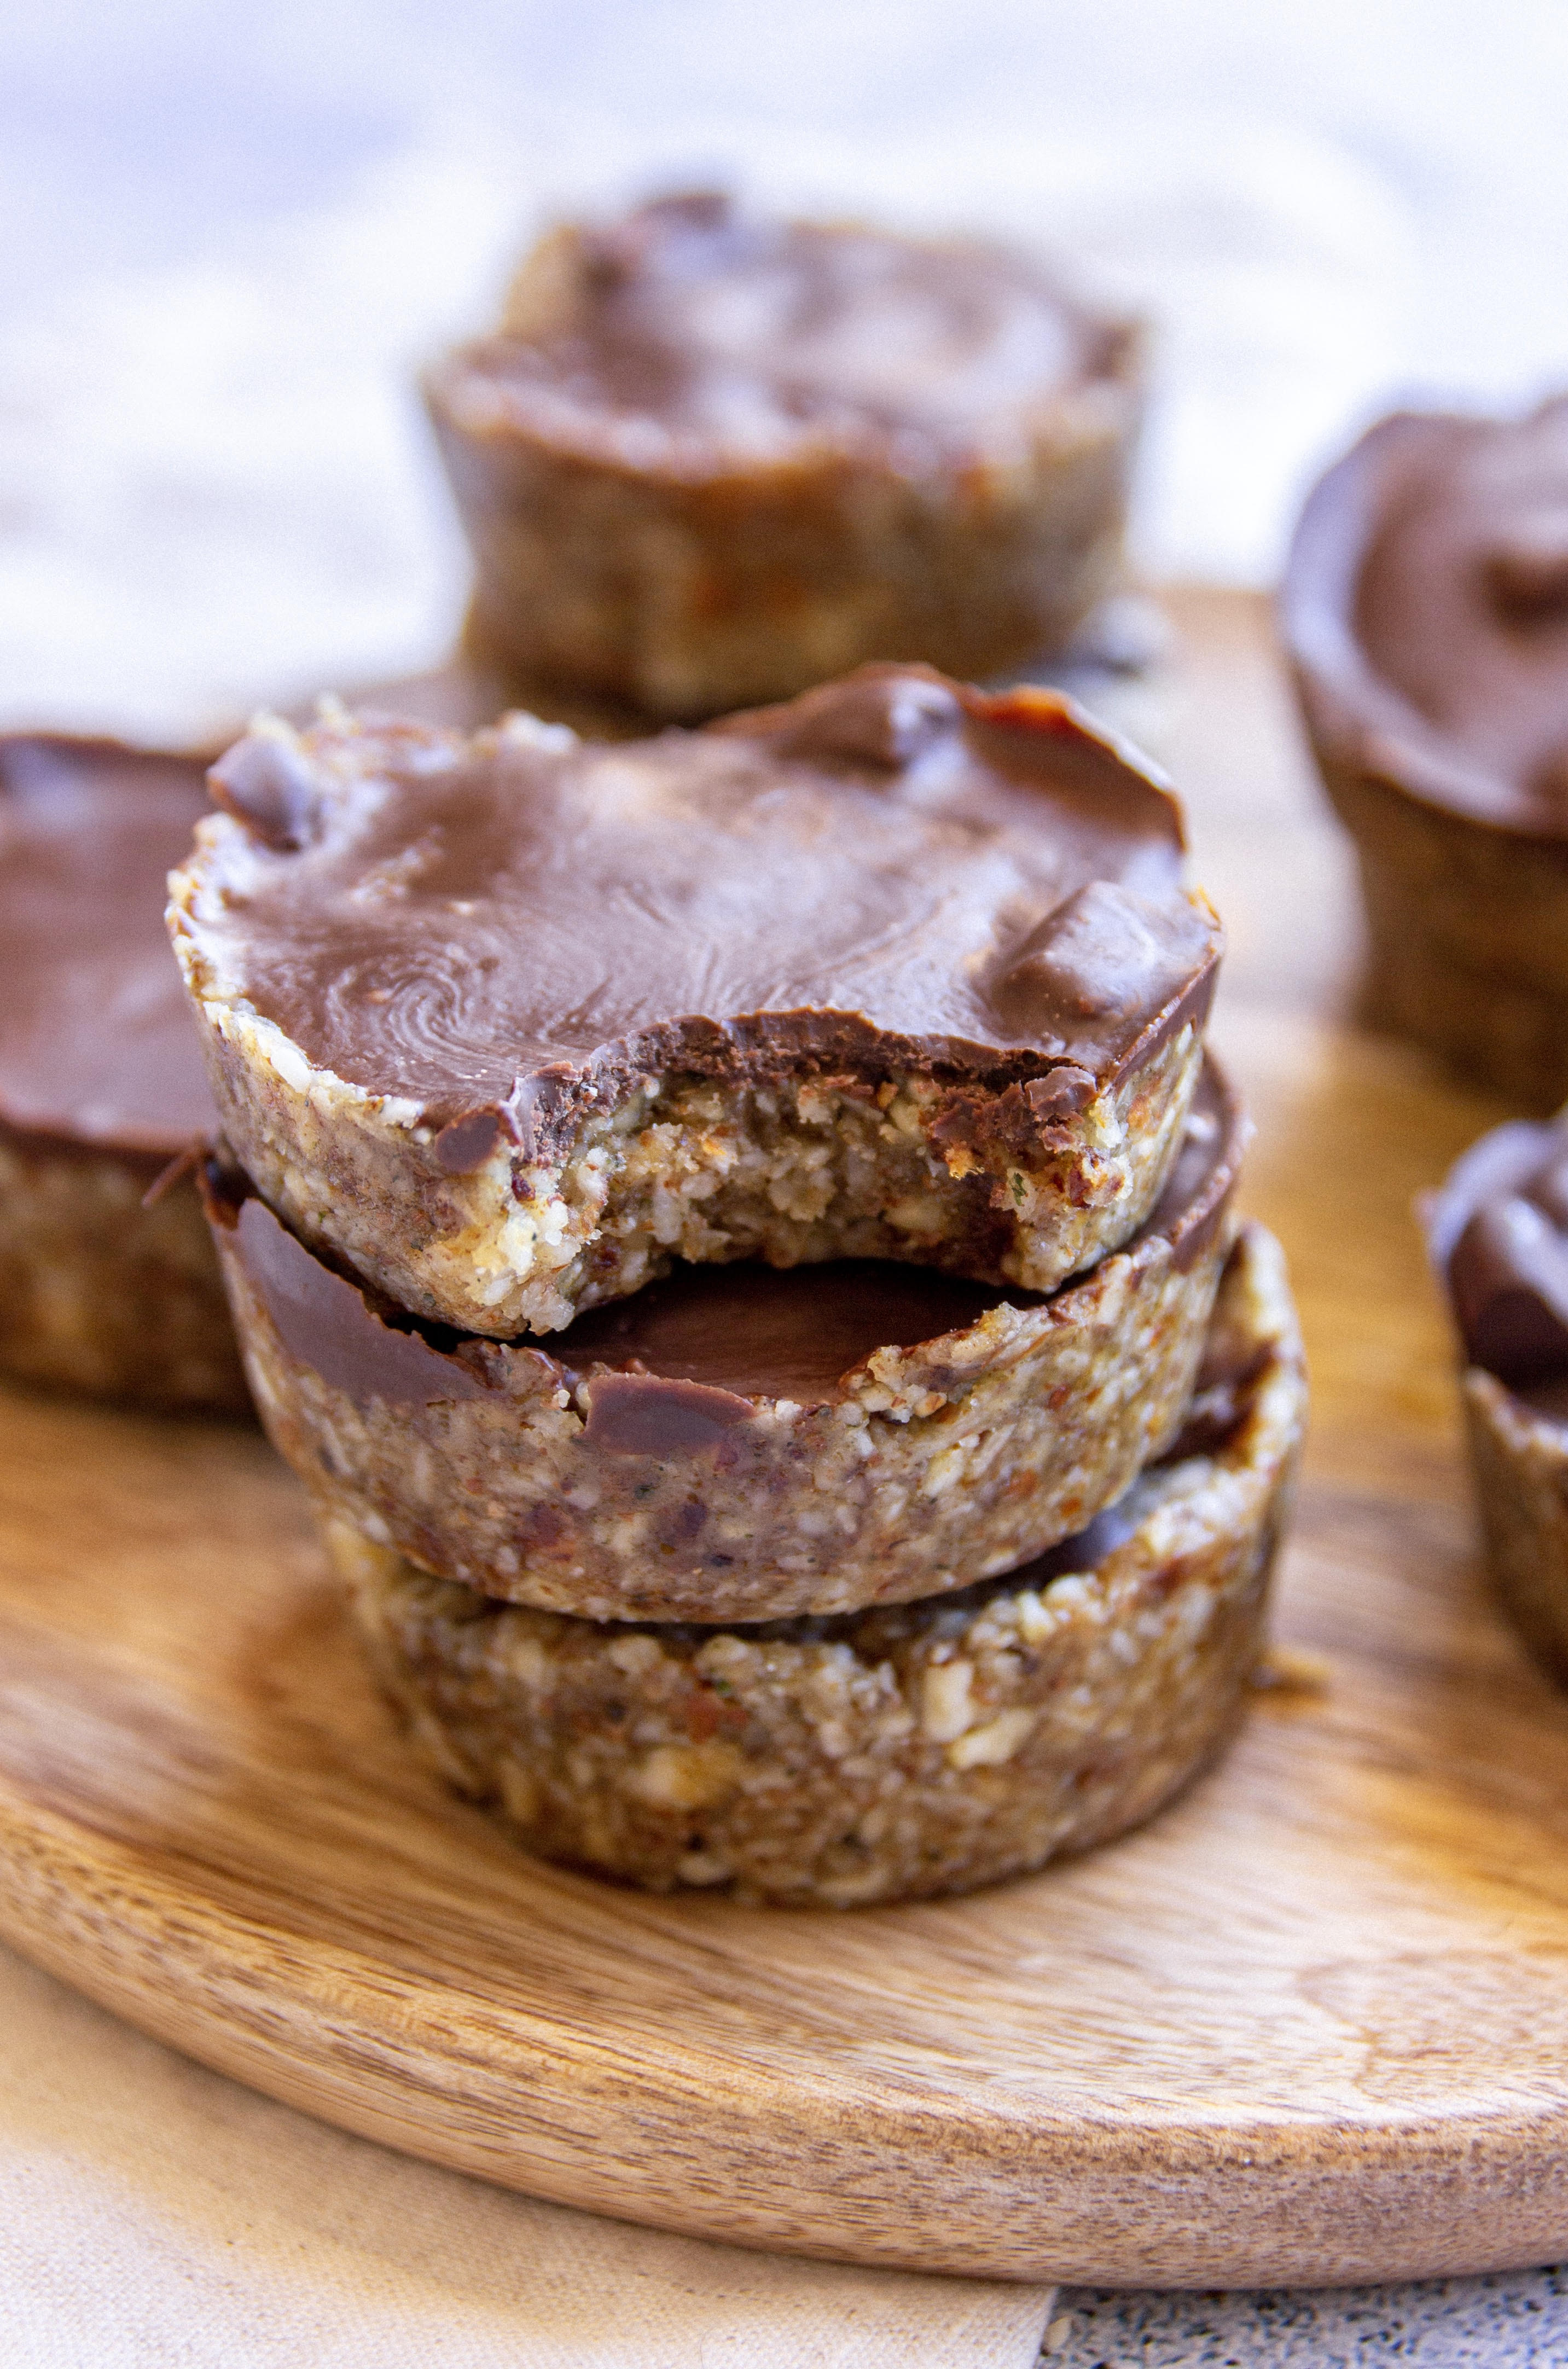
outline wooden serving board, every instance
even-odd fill
[[[1265,1693],[1230,1760],[1142,1834],[1035,1880],[961,1902],[838,1915],[750,1910],[707,1897],[655,1901],[532,1863],[406,1758],[361,1673],[291,1481],[256,1434],[6,1398],[0,1432],[0,1929],[28,1953],[141,2026],[261,2089],[394,2146],[541,2194],[685,2231],[867,2261],[1037,2279],[1215,2285],[1386,2279],[1539,2262],[1568,2252],[1568,1704],[1533,1674],[1487,1603],[1472,1554],[1448,1340],[1408,1212],[1411,1198],[1496,1111],[1333,1021],[1354,946],[1347,863],[1307,783],[1254,602],[1196,595],[1175,604],[1187,648],[1149,720],[1193,798],[1199,866],[1233,926],[1221,1036],[1260,1125],[1247,1200],[1286,1240],[1306,1317],[1317,1413],[1277,1623],[1305,1680]]]

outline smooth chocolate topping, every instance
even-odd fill
[[[1455,1314],[1469,1360],[1518,1390],[1568,1379],[1568,1129],[1518,1121],[1492,1131],[1458,1162],[1425,1213],[1433,1256],[1447,1278]]]
[[[499,335],[468,346],[436,378],[446,401],[642,473],[697,476],[782,460],[807,445],[876,451],[903,475],[921,475],[1009,435],[1014,444],[1067,386],[1115,371],[1128,333],[1076,304],[1030,257],[979,240],[919,241],[858,225],[781,222],[745,215],[722,196],[706,194],[650,203],[614,225],[557,230],[534,251],[511,291]]]
[[[788,705],[633,744],[595,744],[521,716],[471,739],[416,727],[327,722],[301,738],[274,726],[231,751],[212,778],[228,815],[207,825],[191,928],[219,976],[326,1070],[369,1092],[408,1099],[442,1136],[439,1157],[455,1173],[483,1162],[503,1130],[539,1156],[569,1136],[584,1105],[613,1102],[640,1076],[665,1071],[756,1081],[833,1073],[876,1084],[899,1069],[1031,1088],[1034,1130],[1081,1106],[1207,1001],[1221,939],[1210,911],[1184,892],[1181,813],[1170,792],[1057,695],[1029,691],[984,699],[922,668],[874,666]]]
[[[908,1347],[969,1326],[998,1304],[1036,1305],[1038,1297],[982,1287],[925,1268],[881,1261],[842,1261],[776,1271],[750,1262],[711,1266],[683,1266],[630,1297],[582,1314],[551,1344],[574,1367],[641,1365],[653,1375],[712,1386],[745,1399],[769,1397],[816,1404],[834,1395],[841,1378],[876,1350],[889,1344]],[[600,1391],[595,1386],[595,1421],[600,1419]]]
[[[137,750],[110,740],[15,733],[0,739],[0,1121],[13,1129],[167,1160],[214,1124],[195,1026],[163,925],[168,870],[187,853],[193,826],[207,807],[201,760]]]
[[[1038,1296],[992,1289],[927,1268],[879,1261],[842,1261],[776,1270],[750,1263],[681,1266],[629,1298],[581,1314],[544,1349],[480,1339],[418,1322],[378,1295],[340,1275],[290,1234],[241,1176],[208,1167],[204,1184],[210,1219],[229,1234],[289,1353],[361,1402],[426,1403],[505,1390],[567,1390],[590,1415],[589,1437],[612,1452],[680,1453],[712,1445],[765,1399],[818,1406],[841,1396],[844,1379],[880,1347],[915,1348],[967,1329],[997,1305],[1041,1306]],[[1206,1063],[1185,1141],[1158,1208],[1136,1241],[1163,1234],[1179,1260],[1213,1233],[1238,1174],[1248,1127],[1218,1070]]]
[[[1380,740],[1372,759],[1396,778],[1482,818],[1552,835],[1568,832],[1568,397],[1559,397],[1522,420],[1493,420],[1441,415],[1399,416],[1378,428],[1321,487],[1302,525],[1308,543],[1330,554],[1335,508],[1359,546],[1347,592],[1347,622],[1375,685],[1392,697],[1382,712],[1361,701]],[[1287,617],[1312,589],[1304,583],[1287,596]]]
[[[256,1196],[228,1204],[208,1171],[205,1180],[209,1218],[236,1230],[243,1261],[288,1351],[330,1386],[359,1399],[380,1398],[390,1403],[420,1404],[485,1396],[486,1382],[454,1355],[444,1353],[418,1330],[383,1321],[360,1289],[306,1252]]]

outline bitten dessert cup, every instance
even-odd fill
[[[650,715],[689,719],[794,693],[867,659],[926,659],[962,676],[991,676],[1062,645],[1118,576],[1132,453],[1142,408],[1142,337],[1136,324],[1091,312],[1028,257],[976,240],[919,241],[857,225],[764,221],[708,195],[651,203],[613,225],[563,227],[543,240],[512,286],[499,332],[460,349],[428,372],[425,395],[477,568],[468,638],[475,654],[530,684],[544,681],[624,700]]]
[[[1459,1160],[1425,1210],[1432,1259],[1446,1286],[1464,1353],[1463,1400],[1474,1483],[1489,1569],[1497,1594],[1536,1659],[1562,1682],[1568,1683],[1568,1123],[1553,1126],[1517,1122],[1494,1129]]]
[[[240,1410],[248,1402],[220,1276],[193,1177],[180,1175],[148,1207],[143,1200],[171,1164],[210,1133],[213,1117],[195,1029],[161,922],[166,870],[187,852],[193,825],[206,807],[200,760],[134,750],[113,741],[41,734],[0,735],[0,1369],[23,1380],[155,1407]]]
[[[1370,943],[1361,1005],[1368,1021],[1422,1044],[1531,1109],[1551,1109],[1568,1094],[1568,397],[1517,421],[1402,414],[1376,426],[1314,490],[1298,529],[1282,594],[1282,624],[1315,753],[1330,795],[1357,844]]]
[[[544,1349],[420,1333],[303,1248],[259,1201],[215,1184],[209,1207],[253,1379],[271,1436],[326,1512],[397,1546],[427,1568],[500,1596],[593,1619],[759,1619],[923,1596],[1007,1568],[1081,1525],[1162,1448],[1185,1403],[1222,1259],[1245,1125],[1213,1066],[1160,1207],[1132,1244],[1048,1299],[1019,1301],[918,1268],[844,1262],[777,1274],[750,1265],[690,1269],[578,1322]]]
[[[319,1514],[488,1594],[592,1619],[754,1620],[931,1596],[1013,1567],[1084,1524],[1169,1443],[1189,1397],[1230,1231],[1230,1205],[1248,1127],[1212,1062],[1162,1203],[1134,1242],[1047,1299],[1017,1300],[916,1267],[840,1263],[778,1273],[750,1265],[687,1269],[552,1336],[550,1349],[421,1332],[314,1256],[239,1180],[213,1177],[208,1207],[258,1403],[271,1439],[309,1488]]]
[[[1183,886],[1183,823],[1170,791],[1054,693],[976,694],[921,668],[873,668],[784,706],[632,745],[592,744],[522,715],[475,736],[337,716],[302,736],[276,724],[238,744],[210,777],[220,805],[171,887],[170,926],[203,1035],[224,1135],[262,1196],[294,1231],[419,1318],[501,1339],[565,1327],[578,1311],[633,1292],[672,1263],[888,1258],[1041,1292],[1128,1241],[1154,1207],[1183,1136],[1222,934],[1210,908]]]
[[[498,1805],[531,1850],[655,1889],[727,1886],[751,1899],[844,1906],[964,1891],[1101,1842],[1150,1816],[1215,1755],[1231,1734],[1261,1643],[1268,1572],[1286,1516],[1306,1403],[1299,1336],[1276,1244],[1248,1226],[1228,1265],[1187,1425],[1166,1463],[1150,1468],[1084,1533],[1022,1569],[956,1595],[845,1616],[740,1627],[601,1624],[508,1605],[427,1574],[345,1525],[327,1531],[382,1682],[426,1758],[461,1791]]]

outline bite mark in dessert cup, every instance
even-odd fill
[[[727,1887],[750,1899],[842,1907],[966,1891],[1105,1840],[1152,1814],[1218,1754],[1233,1732],[1262,1642],[1269,1570],[1287,1517],[1307,1390],[1296,1321],[1276,1244],[1249,1225],[1228,1265],[1190,1430],[1083,1534],[1022,1569],[954,1596],[843,1616],[739,1628],[601,1624],[507,1605],[428,1574],[350,1528],[327,1527],[333,1562],[350,1585],[376,1673],[423,1756],[458,1790],[497,1805],[530,1850],[656,1890]]]
[[[1457,1163],[1425,1209],[1432,1260],[1447,1290],[1465,1357],[1462,1395],[1477,1503],[1490,1574],[1496,1592],[1537,1661],[1561,1682],[1568,1683],[1568,1121],[1554,1125],[1512,1122],[1482,1138]]]
[[[578,1322],[544,1348],[421,1333],[314,1257],[257,1198],[214,1179],[209,1207],[254,1389],[270,1438],[309,1487],[318,1515],[491,1595],[596,1619],[757,1619],[927,1596],[1011,1568],[1083,1525],[1168,1444],[1189,1397],[1231,1228],[1230,1203],[1248,1128],[1212,1062],[1161,1206],[1132,1243],[1048,1299],[1018,1300],[917,1267],[837,1264],[776,1274],[750,1265],[686,1269]]]
[[[1183,1135],[1222,935],[1209,906],[1184,887],[1181,811],[1165,786],[1055,693],[979,695],[920,668],[875,668],[782,707],[635,744],[594,744],[519,715],[475,737],[337,716],[303,736],[272,725],[237,746],[211,777],[223,805],[171,886],[170,928],[201,1024],[224,1135],[264,1197],[305,1242],[332,1250],[412,1314],[499,1338],[563,1328],[578,1310],[633,1292],[675,1260],[891,1258],[1043,1291],[1131,1237],[1154,1205]]]
[[[1312,744],[1330,797],[1356,842],[1370,942],[1360,1007],[1368,1023],[1416,1041],[1531,1109],[1551,1109],[1568,1094],[1568,396],[1519,420],[1401,414],[1378,424],[1315,488],[1297,530],[1281,597],[1281,621]]]
[[[27,1381],[154,1407],[242,1410],[248,1402],[223,1291],[193,1175],[186,1173],[145,1206],[162,1173],[211,1133],[213,1116],[196,1033],[161,922],[166,875],[207,805],[201,759],[137,750],[111,740],[39,733],[0,735],[0,1371]]]
[[[1119,576],[1128,477],[1142,406],[1143,338],[1137,324],[1091,312],[1031,258],[979,240],[919,241],[861,226],[761,221],[712,196],[650,204],[615,225],[557,229],[535,249],[511,291],[499,333],[462,347],[426,373],[425,398],[477,567],[468,646],[525,685],[544,680],[624,700],[653,717],[694,718],[797,692],[867,659],[925,658],[962,676],[994,676],[1062,645]]]

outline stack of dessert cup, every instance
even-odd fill
[[[261,1419],[309,1490],[383,1685],[426,1756],[464,1791],[496,1804],[532,1850],[643,1884],[841,1906],[966,1890],[1103,1839],[1150,1814],[1220,1748],[1243,1702],[1305,1410],[1299,1340],[1276,1246],[1230,1210],[1245,1124],[1202,1039],[1221,937],[1210,908],[1186,887],[1177,802],[1131,755],[1049,693],[977,694],[922,667],[872,666],[789,704],[635,744],[597,745],[515,714],[475,737],[336,713],[304,734],[268,725],[229,752],[169,913],[206,1042],[225,1142],[206,1180],[212,1227]]]

